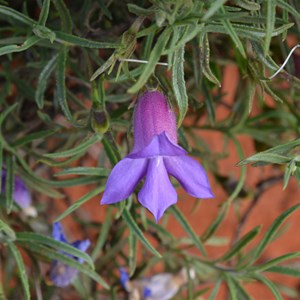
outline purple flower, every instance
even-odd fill
[[[188,278],[193,279],[195,278],[195,274],[194,270],[187,270],[185,267],[176,273],[160,273],[150,277],[141,278],[130,281],[127,273],[125,269],[121,268],[120,270],[121,274],[121,283],[123,287],[129,294],[129,299],[160,300],[165,300],[172,299],[176,295],[180,288],[188,282]]]
[[[16,203],[23,209],[24,209],[28,208],[31,204],[32,201],[31,196],[27,188],[22,180],[17,176],[15,176],[14,179],[14,185],[13,198]],[[6,170],[2,169],[2,180],[1,193],[5,194],[6,174]]]
[[[78,270],[75,269],[59,261],[52,261],[49,273],[49,278],[51,282],[56,286],[60,287],[64,287],[70,284],[76,276],[78,274]],[[90,240],[85,240],[81,241],[79,240],[72,243],[68,242],[62,230],[61,224],[57,222],[53,224],[52,237],[56,240],[65,243],[69,244],[83,252],[86,252],[90,244]],[[83,258],[78,258],[64,252],[62,253],[77,260],[78,262],[83,263]]]
[[[118,163],[113,169],[108,179],[101,204],[112,204],[123,200],[130,196],[139,182],[145,177],[145,181],[143,186],[138,195],[139,202],[153,214],[157,221],[159,220],[167,208],[177,202],[177,194],[170,181],[168,174],[176,178],[187,192],[189,194],[198,198],[210,198],[214,197],[211,190],[206,173],[200,164],[196,161],[187,156],[187,152],[177,144],[177,137],[176,118],[174,113],[169,106],[165,97],[158,91],[144,93],[138,100],[134,113],[134,146],[132,152]]]

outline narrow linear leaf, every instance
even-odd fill
[[[69,207],[60,215],[55,219],[55,222],[59,222],[60,221],[67,216],[79,208],[83,204],[99,194],[104,191],[105,187],[103,186],[101,186],[97,188],[92,190],[84,195],[79,199],[75,202]]]
[[[12,156],[7,154],[5,162],[6,167],[5,186],[6,210],[7,214],[10,214],[11,211],[13,206],[14,201],[13,197],[14,189],[14,160]]]
[[[288,267],[286,266],[272,266],[272,267],[265,270],[265,272],[271,272],[278,273],[289,276],[300,278],[300,269]]]
[[[110,172],[108,169],[97,167],[75,167],[73,168],[68,168],[58,172],[53,175],[56,176],[75,175],[99,176],[103,176],[106,177],[108,176]]]
[[[186,114],[188,107],[188,99],[184,77],[184,45],[174,52],[174,58],[172,72],[172,81],[175,98],[179,109],[179,112],[178,127],[180,126]]]
[[[254,155],[243,160],[238,163],[238,166],[240,166],[251,163],[256,162],[263,162],[277,164],[285,164],[291,161],[292,158],[274,153],[260,152],[261,153],[254,154]]]
[[[253,257],[253,261],[260,257],[260,256],[268,244],[272,239],[273,237],[277,232],[282,223],[294,212],[300,207],[300,204],[296,204],[298,205],[293,206],[277,217],[270,227],[257,247]]]
[[[266,5],[266,34],[264,42],[264,54],[266,57],[269,51],[270,44],[275,23],[276,15],[276,10],[277,0],[267,0],[264,2]]]
[[[142,73],[137,81],[128,91],[128,92],[133,94],[138,92],[139,89],[142,88],[152,74],[155,68],[157,63],[159,62],[161,55],[164,50],[167,43],[170,37],[171,33],[171,28],[166,28],[163,32],[159,37],[152,51],[148,62],[145,66]]]
[[[23,44],[19,45],[9,45],[1,47],[0,48],[0,56],[11,53],[20,52],[21,52],[28,49],[37,43],[42,39],[36,36],[32,36],[28,38],[27,38]]]
[[[38,81],[37,88],[35,94],[35,100],[39,109],[42,109],[44,106],[44,96],[47,86],[47,82],[51,74],[54,70],[56,66],[58,55],[57,53],[49,62],[48,62],[41,72],[39,76]]]
[[[246,54],[242,43],[237,32],[236,31],[234,27],[230,21],[231,20],[226,19],[221,21],[225,29],[233,41],[236,46],[243,57],[244,58],[246,58]],[[223,15],[225,11],[223,8]]]
[[[59,15],[61,20],[61,27],[64,32],[71,33],[72,31],[73,24],[71,16],[67,7],[63,0],[52,0],[53,4],[54,4]]]
[[[18,241],[31,243],[35,244],[36,243],[46,245],[53,248],[67,253],[74,256],[74,257],[81,258],[88,263],[88,265],[92,268],[90,269],[94,269],[94,264],[90,256],[86,253],[79,250],[71,245],[68,244],[63,242],[58,241],[54,239],[37,233],[29,232],[20,232],[16,234],[17,240]]]
[[[38,22],[39,25],[43,25],[43,27],[46,23],[48,17],[50,4],[50,0],[44,0],[43,3],[41,11]]]
[[[195,245],[200,251],[203,255],[207,255],[204,247],[200,239],[195,233],[188,222],[183,215],[179,209],[174,205],[170,207],[170,209],[179,223],[180,223],[183,228],[188,234],[191,238],[195,244]]]
[[[246,234],[238,241],[234,244],[228,252],[224,254],[224,256],[217,260],[222,261],[227,261],[237,254],[250,242],[256,237],[259,232],[261,228],[261,226],[258,226],[256,227]]]
[[[29,134],[23,137],[22,137],[11,144],[12,147],[19,147],[29,143],[36,140],[40,139],[44,139],[49,136],[54,134],[55,132],[55,131],[51,129],[49,130],[44,130],[32,133],[33,134]]]
[[[270,280],[260,274],[256,274],[254,278],[261,282],[268,287],[275,297],[276,300],[283,300],[283,299],[278,289],[274,283]]]
[[[4,15],[18,21],[22,22],[22,23],[27,25],[32,26],[37,23],[36,22],[36,21],[21,13],[13,9],[6,6],[0,5],[0,14]]]
[[[81,272],[94,280],[102,286],[107,289],[109,289],[109,287],[102,277],[99,276],[95,271],[74,259],[61,253],[46,246],[38,244],[34,244],[26,242],[20,241],[19,240],[19,244],[22,245],[31,251],[48,258],[52,260],[60,261],[65,264]]]
[[[283,262],[287,260],[293,259],[298,257],[300,256],[300,252],[296,252],[292,253],[289,253],[275,258],[263,264],[256,266],[253,267],[253,270],[256,272],[261,272],[266,270]]]
[[[242,299],[245,300],[252,300],[251,296],[248,294],[238,279],[234,277],[232,277],[233,285],[234,283],[234,288],[236,289],[238,297],[238,300]]]
[[[0,136],[0,178],[2,179],[3,163],[3,143],[1,137],[1,133]],[[2,180],[0,180],[0,191],[2,191]],[[0,134],[1,132],[1,123],[0,125]]]
[[[261,7],[260,4],[257,3],[252,1],[246,0],[234,0],[235,4],[247,10],[253,11],[260,10]]]
[[[212,291],[208,299],[209,300],[213,300],[218,299],[216,298],[222,282],[222,280],[220,277],[216,282]]]
[[[230,298],[229,296],[230,300],[239,300],[236,287],[235,286],[234,282],[231,276],[232,275],[227,275],[225,272],[223,275],[225,279],[226,284],[229,292]]]
[[[290,5],[284,0],[276,0],[278,6],[287,11],[295,17],[295,18],[300,19],[300,14],[295,8]]]
[[[122,212],[122,216],[124,220],[130,229],[144,245],[150,252],[156,256],[156,257],[161,258],[161,256],[159,252],[155,249],[144,235],[140,228],[139,228],[137,224],[131,215],[127,208],[125,208]]]
[[[129,254],[128,258],[129,264],[129,274],[131,277],[134,273],[136,268],[137,258],[137,238],[133,231],[130,231],[128,239],[129,241]]]
[[[19,251],[16,246],[12,242],[8,242],[8,246],[14,257],[18,268],[19,274],[23,288],[24,292],[24,298],[25,300],[29,300],[31,298],[30,294],[30,290],[28,277],[26,273],[25,266],[21,255]]]
[[[204,21],[208,20],[208,19],[216,13],[223,5],[226,1],[227,0],[215,0],[217,1],[213,1],[210,7],[205,14],[202,19]]]
[[[65,151],[53,153],[46,154],[43,156],[50,158],[63,158],[85,153],[86,150],[91,146],[96,143],[99,139],[100,138],[96,135],[94,135],[90,137],[79,143],[80,144],[72,149],[70,149]]]
[[[105,134],[102,141],[106,153],[110,161],[113,166],[117,164],[120,161],[121,157],[117,147],[112,139],[111,139],[109,135],[108,138]]]
[[[74,35],[59,31],[54,31],[54,32],[56,36],[55,41],[62,43],[66,45],[69,45],[95,49],[110,48],[119,48],[120,44],[116,43],[103,42],[95,41],[79,37]]]
[[[66,95],[65,73],[67,54],[68,50],[66,46],[63,46],[60,51],[59,54],[57,63],[56,74],[56,91],[58,102],[62,111],[68,120],[73,121],[73,117],[71,113],[67,102]]]
[[[0,243],[2,242],[6,243],[7,242],[12,242],[16,240],[16,235],[14,231],[10,226],[0,219]]]
[[[97,242],[94,248],[91,256],[93,260],[97,260],[96,259],[104,245],[107,239],[111,226],[112,220],[113,220],[112,213],[112,208],[110,205],[107,210],[105,215],[105,219],[101,227],[101,230],[98,237]]]

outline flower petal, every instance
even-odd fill
[[[162,157],[157,157],[149,159],[148,165],[146,179],[143,187],[138,195],[139,202],[151,212],[155,217],[157,222],[161,217],[166,209],[177,202],[177,195],[175,190],[170,181],[165,167],[164,162]]]
[[[103,196],[101,200],[101,204],[110,204],[119,202],[125,199],[131,195],[139,181],[143,178],[146,172],[147,164],[147,159],[136,159],[124,158],[114,167],[108,179],[105,190]]]
[[[143,149],[137,152],[132,153],[127,156],[129,158],[147,158],[157,156],[178,156],[185,155],[187,152],[182,148],[178,145],[171,141],[166,132],[154,136],[150,144]]]
[[[52,236],[56,241],[65,242],[63,243],[68,243],[68,242],[64,234],[61,223],[57,222],[55,222],[56,223],[53,223]]]
[[[79,240],[72,243],[71,245],[79,250],[83,252],[86,252],[90,245],[91,244],[89,240],[87,239],[85,240]],[[78,262],[82,263],[85,261],[81,258],[77,258]]]
[[[179,157],[168,157],[164,158],[165,165],[168,173],[177,179],[186,191],[189,194],[195,197],[200,198],[215,198],[211,190],[209,182],[205,171],[201,165],[195,160],[187,156],[181,156]]]

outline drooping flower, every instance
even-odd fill
[[[176,119],[174,111],[170,108],[166,99],[159,91],[148,91],[139,98],[136,105],[134,113],[134,147],[130,154],[120,161],[113,169],[108,179],[101,203],[102,204],[109,204],[116,203],[125,199],[130,196],[139,182],[145,177],[145,181],[143,186],[138,195],[139,202],[153,214],[157,221],[159,220],[167,208],[177,202],[177,194],[170,181],[168,174],[176,178],[189,195],[199,198],[210,198],[214,197],[210,188],[207,176],[203,168],[198,162],[187,156],[187,152],[177,144],[177,136]]]
[[[60,261],[53,260],[50,267],[49,275],[49,279],[52,284],[59,287],[63,287],[67,286],[74,280],[79,271],[67,265]],[[61,224],[57,222],[53,224],[52,237],[56,240],[65,243],[69,244],[83,252],[86,252],[90,244],[90,240],[79,240],[72,243],[69,243],[64,234],[62,228]],[[66,253],[62,253],[76,259],[80,263],[84,262],[82,258],[78,258]]]
[[[22,179],[15,175],[14,180],[13,200],[23,209],[25,209],[31,205],[32,199],[30,193]],[[6,170],[2,168],[2,178],[1,193],[5,194],[6,174]]]
[[[182,268],[181,270],[176,273],[160,273],[155,275],[151,277],[141,278],[133,280],[130,280],[128,275],[125,269],[121,267],[120,272],[120,279],[122,287],[129,293],[129,300],[138,300],[136,299],[145,300],[165,300],[172,299],[176,295],[180,288],[188,282],[188,278],[193,279],[195,278],[195,274],[194,270],[187,270],[186,268]]]

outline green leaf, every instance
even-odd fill
[[[261,7],[260,4],[257,3],[253,1],[245,0],[234,0],[235,4],[247,10],[253,11],[260,10]]]
[[[2,125],[0,122],[0,178],[2,178],[3,164],[3,143],[1,137],[1,125]],[[0,193],[2,190],[2,180],[0,180]]]
[[[203,255],[207,255],[204,247],[200,239],[195,233],[188,222],[178,208],[174,205],[170,207],[170,209],[179,223],[180,223],[184,230],[186,231],[193,241],[195,245],[200,251]]]
[[[58,241],[54,239],[37,233],[31,232],[20,232],[16,234],[17,240],[19,242],[26,242],[34,244],[41,244],[49,246],[55,249],[60,251],[65,252],[75,257],[80,258],[87,262],[89,266],[93,269],[94,269],[94,264],[90,256],[86,253],[80,250],[79,250],[73,246],[63,242]]]
[[[222,281],[221,277],[220,279],[219,277],[218,279],[214,285],[213,289],[208,299],[209,300],[215,300],[221,285]]]
[[[233,278],[232,279],[231,275],[224,273],[223,275],[225,279],[225,283],[226,282],[229,293],[229,296],[230,300],[239,300],[237,290],[234,283]]]
[[[106,153],[110,161],[113,166],[117,164],[120,161],[121,157],[117,147],[111,137],[112,136],[108,136],[104,135],[102,142]]]
[[[159,258],[161,258],[161,256],[159,252],[155,249],[144,235],[140,228],[139,228],[137,224],[131,215],[127,208],[124,208],[123,212],[122,210],[122,216],[124,220],[130,229],[144,245],[152,254]]]
[[[106,211],[105,218],[105,219],[103,223],[102,222],[101,230],[98,237],[96,244],[92,252],[92,256],[91,254],[93,260],[97,260],[96,259],[104,245],[105,245],[111,226],[112,220],[113,220],[112,213],[112,208],[110,205]]]
[[[65,73],[67,54],[68,50],[66,46],[63,46],[60,51],[59,54],[57,63],[56,74],[56,91],[58,102],[62,111],[66,117],[69,121],[73,122],[73,117],[71,113],[67,102],[66,95]]]
[[[254,266],[251,270],[253,269],[255,272],[259,272],[259,273],[279,264],[287,260],[293,259],[298,257],[300,256],[300,252],[295,252],[293,253],[289,253],[275,258],[267,262],[257,266]]]
[[[79,37],[74,35],[59,31],[54,31],[54,32],[56,36],[55,41],[63,44],[67,46],[76,46],[80,47],[96,49],[113,48],[119,48],[120,44],[116,43],[103,42],[95,41]]]
[[[257,274],[253,277],[256,279],[261,282],[268,287],[275,297],[276,300],[283,300],[283,299],[275,284],[270,280],[260,274]]]
[[[277,232],[282,223],[295,211],[300,208],[300,204],[296,204],[298,205],[293,206],[277,217],[268,230],[259,244],[256,248],[256,250],[253,256],[252,261],[254,261],[258,258],[259,258],[261,254]]]
[[[226,1],[227,0],[216,0],[214,1],[213,1],[210,7],[206,12],[204,16],[202,17],[202,21],[206,21],[207,20],[217,12],[223,5]]]
[[[200,58],[200,62],[201,70],[207,79],[214,83],[220,87],[221,87],[221,85],[219,81],[216,77],[211,70],[210,65],[210,48],[209,44],[208,35],[206,34],[203,35],[202,34],[200,40],[199,38]],[[205,86],[207,90],[207,86],[205,84]]]
[[[112,54],[105,62],[105,63],[96,70],[91,77],[90,80],[91,81],[95,80],[95,79],[103,73],[109,68],[114,65],[117,60],[117,58],[115,54]]]
[[[42,9],[39,17],[38,24],[44,26],[46,23],[48,17],[50,5],[50,0],[44,0],[43,3]]]
[[[152,51],[148,62],[144,68],[143,71],[138,80],[128,91],[128,92],[133,94],[138,92],[145,84],[149,78],[152,74],[155,68],[157,63],[159,62],[162,52],[163,52],[170,37],[171,32],[171,28],[166,28],[163,32],[159,37]]]
[[[291,161],[292,158],[290,157],[285,156],[277,154],[264,152],[260,152],[255,154],[254,155],[243,160],[238,163],[238,166],[241,166],[249,163],[258,162],[263,162],[277,164],[285,164]]]
[[[102,277],[99,276],[95,271],[88,267],[80,263],[76,260],[70,257],[48,247],[40,244],[34,244],[26,242],[20,241],[19,240],[19,244],[25,247],[31,251],[48,258],[52,260],[61,261],[62,263],[67,265],[81,272],[94,280],[102,286],[107,289],[109,289],[109,287]]]
[[[128,239],[129,249],[129,253],[128,257],[129,263],[129,276],[132,276],[134,273],[136,268],[137,258],[137,238],[133,231],[130,231]]]
[[[273,266],[265,270],[265,272],[270,272],[279,273],[281,274],[290,276],[300,278],[300,269],[294,268],[283,266]]]
[[[104,191],[105,187],[104,186],[100,186],[100,187],[94,189],[90,191],[84,195],[70,206],[61,214],[55,219],[55,222],[59,222],[60,221],[67,216],[76,210],[82,205],[89,200]]]
[[[28,49],[34,45],[42,39],[36,36],[31,36],[27,38],[23,44],[19,45],[9,45],[1,47],[0,48],[0,56],[11,53],[20,52],[21,52]]]
[[[68,168],[58,172],[53,175],[56,176],[75,175],[100,176],[107,177],[109,177],[108,176],[110,172],[108,169],[97,167],[75,167],[73,168]]]
[[[234,27],[230,21],[231,20],[226,19],[221,21],[226,31],[230,36],[236,46],[243,57],[243,58],[247,59],[245,58],[247,57],[242,43],[237,32],[236,31]],[[225,12],[225,11],[226,10],[222,9],[224,15]]]
[[[6,208],[7,214],[10,214],[11,211],[14,203],[13,195],[15,186],[14,185],[14,160],[12,156],[7,154],[5,162],[6,169],[5,184],[5,188]]]
[[[36,140],[40,139],[44,139],[49,136],[54,134],[55,132],[54,130],[50,129],[48,130],[44,130],[35,132],[31,134],[29,134],[18,139],[10,145],[13,147],[19,147],[29,143]]]
[[[240,252],[244,247],[248,245],[248,243],[252,241],[257,235],[259,232],[261,228],[261,226],[258,226],[256,227],[246,234],[231,247],[231,249],[229,249],[227,253],[226,253],[217,261],[227,261]]]
[[[16,235],[14,231],[10,226],[0,219],[0,243],[12,242],[16,240]]]
[[[19,274],[23,288],[24,292],[24,298],[25,300],[29,300],[31,298],[30,295],[30,290],[28,276],[27,277],[25,266],[21,255],[19,251],[15,245],[11,242],[8,242],[8,246],[14,257],[18,268]]]
[[[290,5],[284,0],[276,0],[278,6],[287,11],[291,14],[297,19],[300,19],[300,14],[294,7]]]
[[[175,98],[179,109],[178,128],[181,124],[186,114],[188,107],[188,99],[184,77],[184,46],[183,46],[179,48],[174,52],[174,58],[172,72],[172,81]]]
[[[21,22],[27,25],[32,26],[37,23],[36,22],[36,21],[21,13],[13,9],[6,6],[0,5],[0,14],[4,15],[13,19]]]
[[[64,32],[71,33],[72,31],[73,24],[71,16],[67,7],[63,0],[52,0],[53,5],[54,4],[59,15],[61,20],[61,27]]]
[[[75,147],[71,149],[65,151],[59,152],[54,153],[44,154],[45,157],[52,158],[63,158],[73,156],[78,154],[82,154],[83,155],[87,149],[98,141],[99,141],[99,137],[96,135],[92,135],[92,136],[82,141]]]
[[[266,56],[268,54],[271,40],[272,35],[274,28],[276,16],[276,10],[277,0],[267,0],[264,2],[266,6],[266,34],[264,42],[264,55]]]

